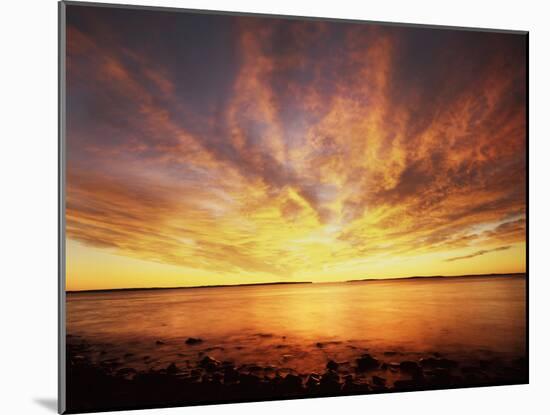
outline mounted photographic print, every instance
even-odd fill
[[[517,384],[528,383],[527,316],[527,32],[459,28],[147,7],[61,2],[60,15],[60,412],[85,412]]]

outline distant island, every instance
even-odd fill
[[[361,282],[383,281],[406,280],[432,279],[443,279],[464,278],[487,277],[492,277],[515,276],[523,276],[526,274],[524,273],[502,273],[480,274],[471,274],[452,276],[445,276],[441,275],[433,276],[418,276],[402,277],[380,278],[370,278],[349,280],[345,281],[348,283]]]
[[[297,282],[278,282],[256,283],[211,285],[193,286],[160,287],[149,287],[127,288],[100,289],[86,290],[67,290],[66,293],[95,293],[108,292],[131,291],[159,290],[182,289],[212,288],[244,287],[253,286],[287,285],[306,284],[311,284],[314,282],[308,281],[299,281]]]
[[[215,288],[247,287],[254,286],[288,285],[307,284],[312,284],[315,282],[309,281],[286,282],[280,281],[278,282],[255,283],[235,284],[201,285],[202,286],[183,286],[161,287],[148,287],[126,288],[99,289],[83,290],[67,290],[66,294],[77,293],[92,293],[113,292],[134,291],[163,290]],[[343,283],[371,282],[377,282],[401,280],[444,279],[464,278],[489,277],[518,276],[524,276],[526,273],[493,273],[489,274],[476,274],[452,276],[445,276],[441,275],[431,276],[389,277],[391,278],[369,278],[340,281]],[[336,281],[331,282],[335,283]]]

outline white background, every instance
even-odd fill
[[[1,278],[0,293],[0,413],[51,414],[55,412],[57,383],[56,325],[57,301],[57,235],[57,5],[55,0],[12,0],[3,2],[1,12],[0,111],[0,274]],[[548,204],[549,127],[550,109],[548,105],[550,69],[549,14],[542,1],[466,0],[454,1],[394,0],[372,1],[342,0],[323,2],[316,0],[258,0],[148,1],[131,0],[136,4],[326,17],[530,30],[530,189],[529,202],[530,242],[531,384],[522,386],[291,401],[144,411],[139,413],[186,414],[278,414],[282,411],[320,413],[349,412],[426,414],[476,414],[485,412],[503,414],[548,413],[550,393],[549,341],[550,337],[550,287],[547,262]]]

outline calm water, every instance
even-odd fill
[[[117,358],[136,369],[161,368],[172,362],[185,365],[206,354],[221,360],[232,360],[240,364],[272,365],[285,370],[303,373],[321,370],[329,357],[338,361],[352,360],[365,351],[375,356],[420,356],[429,353],[439,353],[465,361],[480,359],[488,355],[506,358],[522,357],[525,353],[525,276],[487,277],[375,282],[266,286],[73,294],[68,295],[68,334],[82,337],[95,346],[93,359]],[[201,337],[205,342],[192,346],[184,344],[187,337]],[[158,339],[165,344],[156,345]]]

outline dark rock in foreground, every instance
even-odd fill
[[[380,362],[379,361],[368,354],[365,354],[356,360],[357,366],[357,371],[362,372],[363,372],[376,369],[380,366]]]
[[[174,374],[180,371],[177,366],[173,363],[171,363],[166,369],[166,373],[170,374]]]
[[[401,372],[408,374],[414,377],[420,377],[422,374],[422,370],[418,364],[419,363],[417,363],[413,361],[402,361],[399,366]]]
[[[340,379],[339,375],[335,372],[329,369],[322,377],[320,383],[321,390],[326,393],[336,393],[340,391],[341,387]]]
[[[199,366],[207,370],[208,371],[213,371],[217,369],[217,368],[221,366],[221,363],[217,360],[209,356],[206,356],[199,362]]]
[[[333,360],[329,360],[326,365],[326,368],[330,370],[337,370],[339,366],[339,364]]]
[[[320,375],[316,374],[317,373],[313,373],[309,375],[306,382],[306,387],[307,387],[311,390],[317,390],[315,389],[319,386],[321,378]]]
[[[296,375],[291,374],[287,374],[284,378],[281,384],[284,393],[291,393],[289,394],[297,393],[302,391],[302,381],[300,377]]]
[[[224,370],[224,383],[228,384],[235,383],[239,380],[239,372],[232,367],[226,367]]]
[[[184,342],[188,345],[195,345],[203,343],[203,339],[199,338],[196,338],[190,337]]]
[[[372,379],[373,384],[377,386],[385,386],[386,382],[386,379],[378,376],[373,376]]]
[[[130,367],[121,367],[121,361],[116,357],[96,362],[90,358],[94,350],[87,344],[67,344],[67,405],[70,412],[80,412],[147,407],[176,406],[212,403],[239,402],[304,397],[331,396],[385,392],[389,390],[403,391],[472,386],[525,383],[527,379],[526,360],[500,361],[493,358],[489,364],[477,364],[477,360],[461,363],[441,357],[430,357],[417,361],[383,362],[366,353],[356,359],[355,372],[350,373],[348,363],[328,360],[325,373],[296,374],[292,372],[283,377],[280,373],[284,368],[269,366],[264,362],[246,364],[236,367],[234,362],[228,361],[221,362],[206,354],[195,360],[177,360],[160,369],[150,369],[140,372]],[[387,369],[388,378],[378,376]],[[364,372],[374,371],[367,377]]]
[[[394,382],[394,389],[397,390],[412,390],[416,388],[418,389],[418,387],[415,381],[411,379],[409,380],[398,380]]]
[[[424,368],[428,368],[432,369],[437,368],[444,368],[448,369],[453,368],[457,366],[457,362],[449,359],[443,358],[427,358],[423,359],[420,359],[420,365]]]

